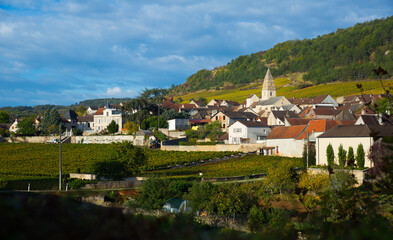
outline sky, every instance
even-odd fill
[[[393,15],[393,0],[211,0],[170,0],[160,1],[138,0],[129,1],[99,0],[0,0],[0,107],[9,106],[32,106],[44,104],[68,105],[89,99],[119,97],[137,97],[145,88],[167,88],[184,83],[189,76],[202,69],[212,69],[217,66],[222,66],[239,56],[270,49],[276,44],[288,40],[312,38],[335,31],[339,28],[346,28],[358,23]]]

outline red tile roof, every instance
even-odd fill
[[[310,119],[294,118],[286,118],[287,122],[288,121],[291,126],[296,125],[303,125],[307,124],[312,120]]]
[[[266,138],[267,139],[281,139],[296,138],[304,131],[307,126],[308,125],[296,125],[294,126],[287,126],[289,127],[284,126],[280,126],[274,127],[272,131],[270,133]]]

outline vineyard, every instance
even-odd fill
[[[7,143],[0,143],[0,181],[12,181],[39,180],[48,181],[51,179],[55,181],[58,176],[59,170],[59,146],[56,144],[37,144],[19,143],[15,144]],[[79,172],[86,173],[90,172],[90,166],[95,162],[109,157],[109,153],[111,148],[111,144],[62,144],[62,170],[64,175],[73,172]],[[186,152],[164,151],[144,149],[148,159],[148,169],[188,163],[217,158],[233,154],[233,152]]]
[[[276,78],[275,82],[277,93],[276,91],[277,96],[284,96],[287,98],[315,97],[320,95],[329,94],[334,97],[353,95],[361,94],[359,90],[356,86],[357,83],[361,83],[366,94],[380,94],[384,92],[379,81],[377,80],[346,82],[337,82],[326,84],[317,85],[301,89],[297,89],[294,85],[290,85],[291,81],[285,78]],[[202,90],[181,96],[184,103],[188,102],[192,99],[197,99],[200,97],[206,98],[209,102],[212,98],[218,99],[228,99],[242,103],[249,95],[254,94],[260,97],[262,86],[262,82],[258,83],[253,83],[245,86],[239,89],[213,90]],[[393,86],[393,79],[388,79],[382,81],[387,89]]]
[[[232,176],[239,176],[243,175],[245,176],[262,173],[266,173],[268,168],[275,165],[280,161],[286,161],[288,166],[294,167],[302,167],[302,162],[300,158],[294,158],[274,156],[268,156],[249,155],[241,157],[212,163],[208,163],[201,165],[187,167],[164,170],[152,171],[158,175],[165,175],[169,177],[197,177],[201,173],[203,173],[203,176],[207,178],[223,177]]]

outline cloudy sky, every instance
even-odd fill
[[[165,88],[185,82],[187,77],[203,68],[209,69],[226,64],[238,56],[269,49],[278,43],[288,40],[310,38],[335,31],[336,29],[349,27],[357,23],[393,15],[393,0],[209,0],[170,0],[160,1],[138,0],[129,1],[99,0],[0,0],[0,106],[32,106],[40,104],[52,104],[67,105],[87,99],[113,97],[136,97],[142,89],[156,87]]]

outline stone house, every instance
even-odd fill
[[[228,142],[229,144],[252,143],[262,143],[263,141],[266,137],[271,132],[271,128],[264,123],[260,122],[242,121],[237,121],[235,122],[229,126],[228,131]]]

